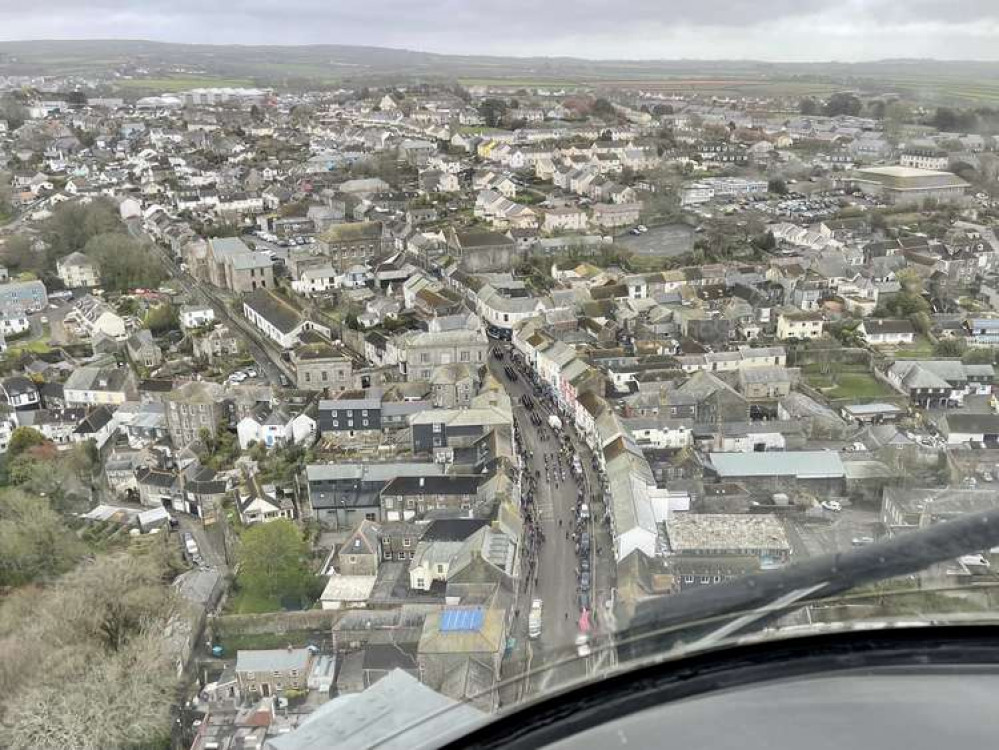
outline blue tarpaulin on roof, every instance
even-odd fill
[[[484,611],[480,608],[457,608],[453,609],[445,609],[441,615],[440,624],[440,632],[471,631],[477,631],[481,629],[484,618]]]

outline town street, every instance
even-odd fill
[[[532,599],[539,598],[543,601],[542,633],[539,638],[529,641],[526,670],[534,673],[527,688],[527,695],[538,694],[557,685],[586,677],[589,670],[586,660],[577,658],[575,640],[580,631],[579,559],[574,535],[591,528],[591,524],[577,519],[577,500],[580,487],[570,470],[571,458],[562,460],[565,479],[546,478],[546,455],[549,467],[557,466],[555,459],[560,445],[547,421],[549,412],[543,407],[522,369],[517,369],[518,380],[510,381],[503,369],[511,363],[510,346],[497,344],[504,353],[502,361],[490,354],[490,370],[505,387],[511,398],[521,449],[528,458],[524,473],[523,493],[529,493],[528,476],[536,474],[533,505],[545,540],[541,545],[533,569],[531,559],[522,563],[522,575],[525,585],[521,588],[518,604],[520,615],[516,627],[517,640],[526,636],[527,616]],[[521,397],[526,393],[533,399],[534,409],[544,421],[538,428],[530,421],[531,411],[522,404]],[[592,506],[592,496],[585,499]]]

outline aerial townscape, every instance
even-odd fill
[[[663,75],[465,78],[456,60],[439,73],[386,69],[321,84],[257,72],[241,79],[206,62],[122,51],[91,65],[40,63],[0,44],[0,679],[0,746],[15,748],[156,748],[292,750],[371,747],[414,722],[428,738],[616,667],[617,643],[642,603],[894,537],[999,502],[999,403],[996,366],[999,321],[999,110],[871,77],[843,82],[816,74],[755,86],[678,83]],[[912,585],[993,579],[988,555],[970,555],[933,568]],[[874,602],[902,614],[917,601]]]

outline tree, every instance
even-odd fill
[[[934,357],[949,358],[962,357],[967,349],[965,342],[959,339],[942,339],[935,344],[933,350]]]
[[[22,453],[35,446],[41,445],[48,442],[44,435],[36,429],[27,426],[18,427],[13,431],[8,445],[7,458],[9,461],[14,459]]]
[[[827,101],[825,107],[825,114],[832,117],[841,115],[858,116],[862,110],[862,104],[859,98],[852,94],[845,92],[841,92],[832,95]]]
[[[6,120],[10,129],[13,131],[21,127],[27,119],[28,115],[27,110],[18,99],[10,95],[0,97],[0,119]]]
[[[102,285],[108,290],[122,292],[142,287],[156,288],[163,280],[165,276],[158,258],[147,248],[134,239],[124,234],[115,232],[95,235],[87,243],[83,252],[98,264],[101,274]]]
[[[16,586],[35,581],[48,579],[69,571],[83,555],[83,546],[57,513],[53,511],[47,498],[34,496],[17,490],[7,490],[0,493],[0,586]]]
[[[242,536],[238,557],[240,565],[238,585],[251,596],[258,597],[277,604],[283,601],[299,604],[313,586],[314,578],[307,565],[309,549],[300,531],[292,521],[283,519],[252,526]]]
[[[777,195],[786,195],[788,191],[786,181],[781,178],[773,178],[768,181],[768,191]]]
[[[771,251],[775,249],[777,244],[776,239],[772,231],[769,230],[757,236],[753,239],[753,245],[761,250],[767,251]]]
[[[612,103],[605,98],[601,98],[596,99],[593,105],[592,114],[605,120],[617,120],[617,113]]]
[[[70,572],[48,588],[22,591],[6,598],[0,608],[0,629],[5,635],[0,647],[0,686],[7,698],[0,720],[0,746],[17,750],[52,750],[69,747],[84,750],[148,746],[170,736],[170,709],[176,699],[176,653],[170,634],[178,632],[182,614],[168,581],[176,572],[165,538],[142,552],[105,555]]]
[[[154,335],[161,335],[171,330],[179,330],[179,313],[177,309],[173,304],[167,302],[148,309],[145,318],[144,323]]]
[[[478,110],[488,127],[497,127],[502,120],[506,112],[507,106],[505,100],[494,98],[488,98],[483,100],[479,106]]]
[[[55,261],[73,252],[83,251],[88,242],[97,235],[120,231],[122,227],[117,209],[110,201],[102,199],[86,204],[71,202],[61,203],[54,208],[52,215],[41,226],[42,233],[49,247],[47,261],[50,268],[54,267]]]

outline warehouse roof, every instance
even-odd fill
[[[709,460],[720,477],[748,477],[791,476],[801,479],[843,478],[844,474],[843,464],[838,453],[830,451],[795,451],[789,452],[744,453],[710,453]]]

